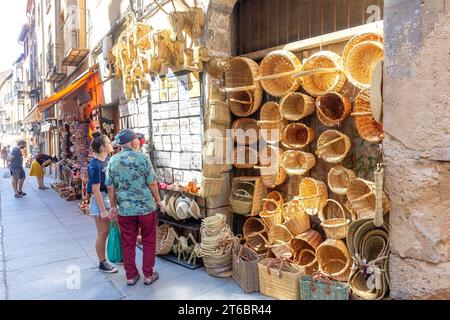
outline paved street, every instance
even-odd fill
[[[42,191],[37,189],[37,183],[34,178],[27,178],[24,189],[28,195],[21,199],[14,198],[10,180],[3,178],[4,169],[0,169],[0,290],[0,299],[132,299],[267,299],[259,294],[245,294],[232,279],[222,279],[209,276],[203,268],[192,271],[157,257],[156,269],[160,275],[160,279],[151,286],[144,286],[142,280],[134,287],[126,287],[123,266],[119,267],[119,274],[106,275],[97,271],[98,261],[95,252],[95,226],[91,218],[82,214],[77,207],[77,202],[67,202],[51,189]],[[81,276],[78,290],[75,275],[79,269]],[[141,251],[137,248],[137,261],[141,261]]]

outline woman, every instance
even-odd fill
[[[8,145],[9,146],[4,146],[1,151],[1,157],[3,161],[4,165],[4,169],[5,167],[6,169],[8,162],[7,160],[10,152],[10,146]]]
[[[95,156],[88,165],[88,178],[87,192],[91,195],[90,206],[90,214],[95,220],[97,231],[96,250],[99,261],[99,271],[106,273],[114,273],[118,271],[117,267],[116,267],[106,260],[106,243],[109,232],[109,227],[108,210],[110,209],[110,205],[105,182],[105,173],[107,165],[107,157],[109,153],[113,152],[112,144],[109,138],[99,132],[95,132],[93,135],[93,139],[91,142],[91,148]]]
[[[32,162],[29,174],[31,176],[35,176],[37,179],[39,187],[40,190],[44,190],[49,188],[44,185],[44,177],[45,175],[44,168],[48,166],[52,163],[56,163],[58,161],[57,157],[52,157],[48,155],[40,153],[38,153]]]

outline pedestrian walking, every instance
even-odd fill
[[[131,129],[124,129],[117,135],[116,142],[122,146],[122,151],[111,158],[108,164],[106,176],[106,183],[111,204],[110,219],[118,218],[121,235],[124,267],[126,272],[127,285],[133,286],[140,278],[135,259],[136,243],[139,227],[141,232],[143,247],[143,264],[144,284],[149,285],[158,279],[159,275],[154,270],[156,251],[157,207],[165,211],[159,195],[155,172],[147,156],[140,152],[141,145],[138,136]]]
[[[4,146],[1,151],[1,157],[3,161],[4,168],[8,167],[7,166],[8,161],[8,157],[10,153],[10,145],[6,145],[8,146]]]
[[[21,139],[18,143],[17,147],[14,147],[8,157],[9,166],[11,173],[12,179],[12,183],[15,194],[15,198],[21,198],[27,194],[23,192],[23,186],[25,179],[25,172],[23,168],[23,159],[22,150],[26,147],[26,142]]]
[[[91,195],[89,208],[90,212],[90,216],[94,217],[97,231],[97,235],[95,247],[99,261],[99,271],[106,273],[114,273],[118,271],[117,267],[110,263],[106,258],[106,244],[110,227],[108,211],[110,208],[110,203],[107,192],[107,188],[105,184],[105,179],[107,164],[107,155],[113,151],[112,144],[109,138],[105,135],[98,132],[93,133],[93,139],[91,142],[91,148],[95,156],[90,162],[88,166],[88,179],[87,192]]]
[[[40,190],[44,190],[49,189],[44,183],[44,179],[45,173],[44,169],[52,163],[54,163],[58,162],[58,158],[56,156],[52,156],[41,153],[39,153],[34,157],[36,158],[32,161],[29,173],[29,176],[34,176],[37,178],[38,184]]]

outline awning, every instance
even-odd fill
[[[23,123],[28,124],[26,123],[38,122],[40,119],[41,118],[39,110],[38,110],[37,106],[38,105],[34,106],[27,116],[24,118]]]
[[[40,101],[37,105],[39,112],[43,112],[51,106],[68,95],[72,93],[83,86],[88,80],[91,77],[95,74],[95,71],[90,70],[85,74],[83,75],[72,83],[71,85],[47,98]]]

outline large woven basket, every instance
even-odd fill
[[[352,84],[359,88],[364,89],[370,88],[373,70],[377,62],[383,59],[384,52],[382,43],[375,41],[363,41],[352,48],[347,54],[345,62],[345,69],[347,77]]]
[[[250,169],[254,167],[258,162],[258,151],[248,146],[243,146],[239,145],[234,148],[233,157],[233,166],[237,168],[246,169]]]
[[[311,95],[316,97],[327,93],[331,91],[338,92],[342,89],[346,81],[345,71],[344,73],[342,58],[336,53],[328,51],[321,51],[311,56],[303,65],[302,71],[312,71],[318,69],[331,69],[332,71],[312,75],[304,77],[302,79],[303,88]]]
[[[268,201],[273,203],[276,205],[276,209],[272,211],[268,211],[263,209],[260,214],[260,216],[266,227],[269,231],[273,226],[284,223],[283,222],[283,218],[281,205],[276,201],[272,199],[265,199],[262,201]]]
[[[294,254],[294,259],[304,250],[310,250],[315,252],[318,247],[324,240],[320,233],[312,229],[310,229],[294,237],[291,241],[291,246],[293,250]]]
[[[224,278],[232,276],[232,251],[228,251],[230,252],[224,254],[218,255],[206,256],[202,256],[202,260],[206,270],[208,274],[212,276]]]
[[[319,265],[319,270],[325,274],[331,276],[334,280],[339,281],[347,281],[351,270],[352,262],[349,252],[345,244],[342,240],[328,239],[320,244],[316,251],[316,255]]]
[[[287,148],[298,149],[304,148],[312,142],[315,138],[315,134],[313,129],[301,123],[290,123],[284,128],[281,141],[283,146]]]
[[[295,92],[291,92],[283,97],[280,103],[280,112],[283,118],[290,121],[297,121],[302,119],[313,113],[315,109],[314,99],[307,95]]]
[[[280,140],[283,128],[286,122],[281,116],[280,109],[278,103],[273,101],[269,101],[264,104],[261,108],[260,113],[260,121],[258,121],[258,125],[260,129],[260,135],[266,142],[271,143],[276,143]]]
[[[375,185],[373,182],[369,181],[359,178],[353,178],[350,182],[347,192],[347,196],[350,203],[352,209],[356,211],[358,219],[373,219],[375,216],[376,201],[375,190]],[[389,211],[390,207],[389,199],[384,191],[382,193],[382,200],[383,214],[385,214]]]
[[[356,178],[356,174],[351,170],[344,167],[340,165],[331,168],[328,174],[328,185],[331,191],[339,195],[346,195],[350,181],[354,178]]]
[[[230,65],[229,69],[225,71],[225,92],[229,92],[230,110],[236,115],[242,117],[247,117],[258,110],[261,104],[263,92],[259,82],[255,79],[258,75],[259,71],[259,67],[257,63],[250,59],[242,57],[235,57],[229,60]]]
[[[250,215],[255,216],[259,214],[262,209],[263,205],[263,200],[267,194],[267,190],[262,181],[260,177],[249,177],[243,176],[233,178],[231,193],[230,198],[230,204],[233,212],[245,215]]]
[[[319,120],[322,124],[326,126],[331,127],[339,126],[349,115],[351,111],[351,103],[349,97],[338,93],[333,92],[329,92],[324,95],[317,98],[316,103],[316,110],[317,116]]]
[[[356,128],[360,136],[365,140],[374,143],[379,143],[383,138],[383,127],[382,123],[377,122],[373,116],[370,103],[370,94],[369,90],[362,90],[358,95],[355,100],[353,113],[352,114],[354,117]]]
[[[369,41],[380,42],[378,43],[383,44],[383,35],[379,33],[371,32],[365,32],[356,35],[348,41],[343,51],[343,57],[344,65],[346,64],[347,58],[349,53],[354,47],[362,42]]]
[[[233,122],[231,127],[233,140],[240,145],[246,145],[253,144],[257,142],[259,137],[259,128],[255,119],[249,118],[239,118]]]
[[[175,241],[176,235],[175,230],[167,224],[162,224],[164,225],[159,226],[157,230],[157,239],[156,254],[159,255],[165,255],[169,253],[172,249],[172,247]]]
[[[215,178],[211,178],[203,177],[201,186],[200,191],[200,196],[205,198],[206,197],[213,197],[218,195],[222,192],[224,183],[225,183],[225,177],[223,176],[221,177]]]
[[[301,81],[292,77],[292,72],[299,71],[301,68],[301,63],[295,54],[285,50],[277,50],[268,54],[262,61],[260,65],[260,78],[261,85],[266,92],[275,97],[280,97],[289,92],[295,92],[301,86]],[[288,74],[284,76],[279,75]]]
[[[307,177],[302,179],[299,186],[299,195],[295,198],[301,201],[300,203],[307,214],[312,215],[320,214],[325,206],[328,198],[328,191],[326,186],[324,182],[311,178]]]
[[[237,245],[233,250],[233,256],[232,265],[233,269],[232,274],[233,279],[235,280],[245,293],[250,293],[259,291],[259,283],[258,266],[259,258],[256,252],[245,245]]]
[[[282,158],[281,165],[288,175],[302,175],[306,174],[309,170],[315,166],[316,162],[315,158],[313,154],[296,150],[288,150],[283,153]]]
[[[326,203],[331,202],[337,205],[342,216],[343,217],[338,217],[332,218],[328,217],[324,212],[323,220],[321,225],[325,232],[328,239],[346,239],[348,227],[351,221],[348,219],[346,217],[345,211],[340,203],[332,199],[328,199]]]
[[[248,217],[244,223],[243,228],[243,235],[244,239],[257,233],[265,232],[266,231],[266,227],[260,218],[254,217]]]
[[[351,143],[350,138],[346,135],[336,130],[325,130],[319,137],[317,143],[316,155],[324,160],[329,163],[338,163],[345,159],[351,148]]]
[[[307,275],[311,275],[316,272],[317,272],[319,267],[318,264],[315,251],[308,249],[304,249],[299,252],[295,254],[293,259],[293,263],[304,269],[305,274]]]

